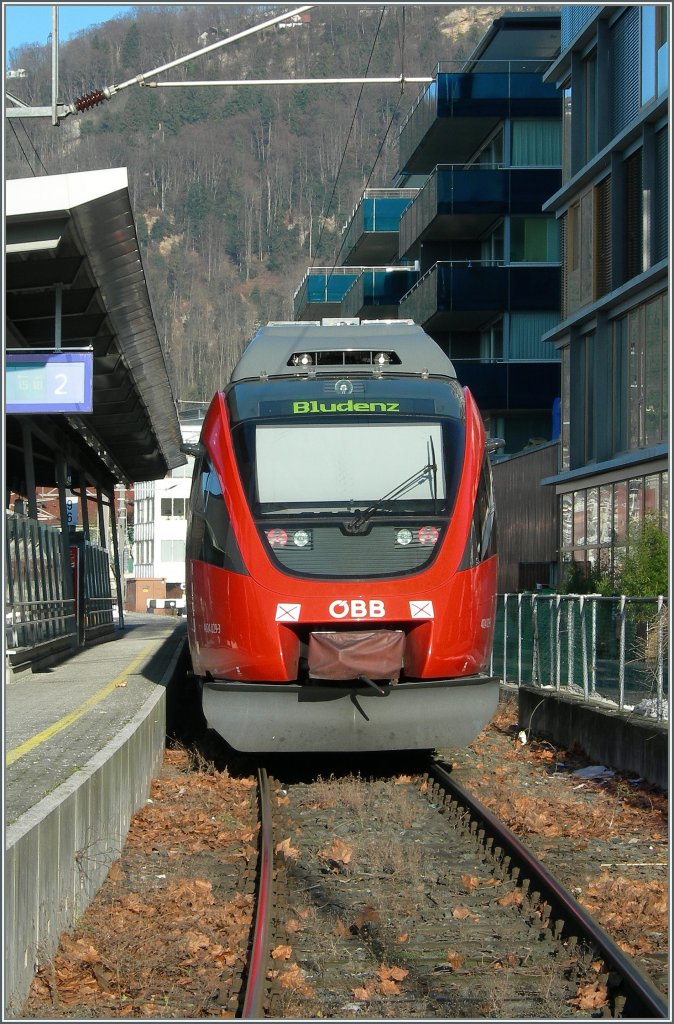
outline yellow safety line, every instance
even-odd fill
[[[6,753],[6,766],[8,767],[20,758],[76,721],[103,700],[135,670],[155,645],[156,641],[151,641],[139,655],[128,664],[122,673],[77,708],[43,731]]]

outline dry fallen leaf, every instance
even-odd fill
[[[465,960],[464,956],[456,950],[450,948],[447,952],[447,962],[451,965],[454,970],[458,970],[463,964]]]
[[[273,960],[281,959],[285,960],[289,959],[292,953],[292,947],[287,945],[277,945],[271,952],[271,956]]]
[[[523,899],[523,893],[521,889],[517,888],[512,890],[501,898],[496,901],[499,906],[505,907],[522,905]]]
[[[353,927],[358,931],[361,931],[365,925],[381,922],[381,916],[374,907],[368,905],[354,917]]]
[[[470,919],[471,920],[479,920],[479,915],[476,914],[468,908],[464,907],[458,907],[453,910],[452,915],[455,919],[462,920]]]
[[[292,846],[290,837],[289,837],[276,844],[275,853],[282,853],[286,859],[295,860],[299,859],[299,851]]]
[[[378,983],[378,988],[381,993],[385,995],[396,995],[400,994],[400,988],[393,980],[383,979]]]
[[[108,879],[112,882],[116,883],[125,879],[126,875],[121,866],[120,860],[117,860],[112,863],[108,873]]]
[[[351,991],[353,991],[354,998],[361,1001],[369,1001],[370,997],[369,991],[365,988],[355,988]]]
[[[577,995],[574,999],[570,1000],[571,1004],[582,1010],[590,1010],[597,1009],[602,1006],[607,1002],[607,986],[599,981],[583,985],[578,988]]]
[[[341,839],[335,838],[328,850],[322,851],[319,855],[320,859],[339,864],[348,865],[352,859],[353,853],[353,849]]]

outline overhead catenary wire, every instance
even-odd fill
[[[36,157],[45,174],[49,173],[36,148],[25,126],[21,120],[21,126]]]
[[[404,74],[405,15],[404,6],[402,16],[402,34],[398,28],[398,41],[400,53],[401,68],[400,83],[401,87],[398,100],[389,120],[386,130],[382,139],[363,190],[363,196],[368,188],[398,111],[404,95],[404,84],[406,80]],[[330,280],[338,263],[347,238],[345,233],[336,256],[333,261],[328,278]]]
[[[364,82],[360,88],[358,97],[338,168],[331,196],[322,219],[322,223],[311,266],[313,268],[317,259],[328,215],[330,211],[334,198],[351,136],[355,123],[364,89]],[[375,34],[365,73],[365,79],[367,77],[380,31],[384,15],[387,7],[383,7],[381,13]]]
[[[11,120],[9,122],[10,128],[11,128],[17,144],[33,176],[37,176],[29,158],[20,141],[15,128]]]

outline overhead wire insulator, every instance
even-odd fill
[[[82,112],[92,108],[102,103],[108,98],[105,94],[103,90],[97,89],[75,100],[74,107],[77,112]]]

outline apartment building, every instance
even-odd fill
[[[187,464],[172,470],[161,480],[136,483],[134,495],[133,573],[126,582],[127,605],[131,610],[146,611],[151,602],[161,609],[166,601],[174,602],[177,609],[185,608],[185,549],[188,507],[194,461],[189,455]],[[180,428],[183,442],[194,443],[198,441],[203,419],[203,410],[190,419],[181,417]]]
[[[560,261],[559,226],[553,211],[543,212],[543,204],[561,185],[561,96],[553,83],[544,81],[544,73],[559,52],[560,20],[558,12],[507,13],[495,21],[468,61],[442,61],[401,125],[396,189],[367,189],[345,226],[337,267],[308,270],[295,296],[295,318],[299,320],[335,316],[358,316],[364,319],[409,318],[422,325],[453,361],[459,378],[474,393],[490,435],[506,438],[506,452],[513,453],[555,437],[560,388],[559,355],[553,342],[542,340],[560,320]]]
[[[561,320],[544,338],[558,350],[562,363],[560,472],[545,481],[556,489],[560,524],[560,556],[563,567],[574,562],[612,574],[621,564],[649,516],[666,531],[669,517],[668,435],[669,429],[669,181],[668,176],[669,4],[636,6],[582,5],[561,8],[561,53],[544,78],[556,86],[563,98],[562,185],[543,206],[560,224],[562,260]]]

